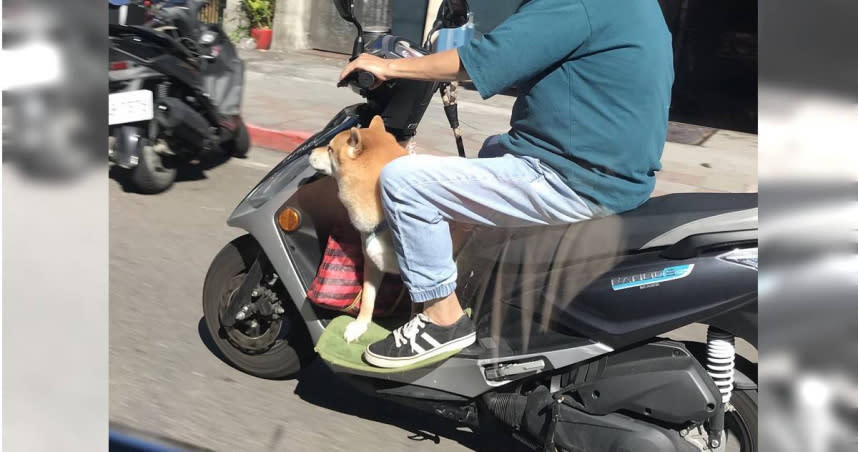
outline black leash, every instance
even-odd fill
[[[459,123],[457,109],[457,91],[458,82],[442,83],[440,92],[444,106],[444,110],[455,138],[458,153],[461,158],[466,158],[462,135]]]

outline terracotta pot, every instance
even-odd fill
[[[264,50],[269,48],[271,43],[272,35],[272,30],[270,29],[251,28],[250,31],[251,36],[256,40],[256,48]]]

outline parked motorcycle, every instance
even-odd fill
[[[570,225],[508,229],[476,228],[458,255],[458,296],[477,324],[477,342],[453,357],[421,369],[382,373],[327,364],[339,376],[372,395],[428,411],[476,429],[504,428],[526,444],[547,450],[665,452],[670,451],[757,451],[757,366],[735,354],[736,337],[757,345],[757,195],[692,193],[655,197],[636,210]],[[350,127],[367,127],[373,115],[382,115],[388,130],[402,142],[411,138],[438,84],[394,79],[371,91],[373,76],[363,72],[348,80],[368,101],[347,107],[273,169],[234,210],[227,224],[249,232],[224,247],[212,262],[205,280],[203,303],[206,324],[218,349],[237,369],[266,379],[294,376],[314,354],[311,348],[335,314],[317,308],[306,299],[306,291],[316,274],[332,225],[349,219],[336,198],[336,182],[310,168],[309,152]],[[416,57],[427,52],[426,47],[389,34],[366,36],[359,33],[353,53],[367,51],[386,58]],[[442,28],[461,26],[468,14],[465,1],[445,0],[437,18]],[[682,342],[662,338],[668,332],[696,323],[709,328],[705,342]],[[337,0],[340,16],[358,26],[350,0]],[[407,319],[392,319],[393,327]]]
[[[199,158],[203,152],[219,147],[232,155],[244,156],[249,148],[249,135],[240,114],[244,77],[244,66],[228,36],[218,25],[204,24],[197,17],[206,0],[189,0],[186,6],[152,7],[150,20],[145,26],[130,26],[110,24],[109,156],[111,161],[128,172],[130,180],[140,192],[153,194],[164,191],[173,184],[179,167]]]

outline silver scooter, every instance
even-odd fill
[[[723,451],[757,451],[757,400],[756,365],[735,354],[736,337],[757,346],[757,194],[688,193],[655,197],[636,210],[572,225],[510,229],[476,228],[458,255],[458,296],[477,324],[477,342],[450,359],[416,370],[382,373],[327,364],[337,375],[370,394],[421,409],[477,429],[508,432],[526,444],[546,450]],[[382,115],[387,129],[403,142],[413,136],[438,83],[392,80],[371,91],[372,75],[362,72],[347,82],[367,98],[367,102],[347,107],[275,167],[234,210],[227,223],[248,232],[225,246],[212,262],[205,281],[203,303],[206,324],[216,346],[231,364],[249,374],[272,379],[292,377],[314,357],[313,347],[330,320],[340,314],[315,307],[305,296],[320,264],[331,226],[348,220],[332,179],[319,174],[308,165],[309,152],[350,127],[366,127],[374,115]],[[413,52],[427,53],[425,47],[388,34],[358,33],[354,54],[367,51],[386,58],[414,57]],[[462,26],[468,14],[466,2],[446,0],[438,13],[438,27]],[[696,323],[707,329],[705,341],[686,343],[662,338],[667,332]],[[334,1],[341,16],[359,27],[350,0]],[[393,327],[408,319],[389,319]]]

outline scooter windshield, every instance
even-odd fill
[[[292,160],[303,157],[313,149],[327,144],[334,136],[343,131],[358,125],[360,119],[356,116],[347,116],[337,124],[329,127],[310,138],[285,158],[267,174],[240,204],[236,210],[240,209],[245,203],[249,203],[253,208],[257,208],[264,204],[275,194],[282,190],[298,175],[294,172],[303,170],[302,166],[294,166],[288,165]]]

